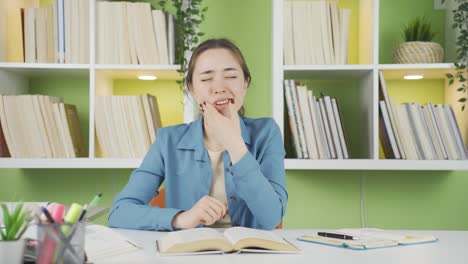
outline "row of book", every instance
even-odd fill
[[[314,64],[346,64],[348,55],[349,26],[350,20],[351,10],[347,9],[338,9],[338,1],[321,1],[285,1],[284,6],[284,64],[289,65]]]
[[[80,128],[79,118],[76,106],[64,103],[62,98],[50,96],[36,95],[0,95],[0,153],[2,157],[25,158],[67,158],[82,157],[86,156],[86,152]]]
[[[152,95],[146,94],[145,95],[129,96],[97,96],[95,104],[96,105],[95,114],[95,126],[97,141],[102,153],[102,156],[108,158],[142,158],[147,152],[150,146],[156,139],[157,129],[161,127],[161,121],[156,97]]]
[[[167,16],[160,10],[152,10],[150,3],[112,2],[100,1],[96,3],[97,25],[96,33],[97,45],[97,63],[118,64],[173,64],[173,59],[174,42],[172,16]]]
[[[24,61],[28,63],[89,63],[89,48],[90,44],[89,33],[89,0],[56,0],[42,8],[22,8],[21,10],[24,41]]]
[[[300,159],[349,159],[349,153],[344,133],[341,114],[339,110],[336,98],[325,96],[318,98],[314,96],[312,90],[307,88],[306,86],[300,85],[293,80],[284,80],[284,89],[290,129],[292,133],[292,138],[296,157]]]
[[[391,159],[426,160],[464,160],[468,159],[468,152],[466,148],[454,113],[450,104],[436,104],[428,103],[422,106],[417,103],[405,103],[397,105],[388,94],[384,77],[382,71],[379,74],[380,85],[379,114],[379,135],[384,153],[386,158]]]

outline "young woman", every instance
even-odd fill
[[[184,124],[158,129],[157,140],[154,142],[139,168],[132,173],[128,183],[115,199],[108,220],[109,226],[123,228],[153,230],[173,230],[207,226],[219,227],[238,226],[265,229],[273,229],[280,223],[285,212],[288,197],[285,184],[284,149],[279,128],[272,118],[251,119],[242,116],[243,104],[251,79],[250,73],[243,56],[238,48],[227,39],[210,39],[200,44],[194,52],[189,63],[186,81],[190,93],[201,109],[202,115],[199,119],[189,124]],[[148,204],[155,194],[165,180],[166,199],[166,208],[153,207]]]

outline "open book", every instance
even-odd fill
[[[364,228],[360,229],[339,229],[330,233],[346,235],[355,238],[353,239],[341,239],[329,237],[319,236],[318,233],[312,234],[306,234],[298,237],[298,240],[328,245],[353,249],[367,249],[387,247],[426,243],[437,241],[437,238],[430,236],[420,236],[390,232],[385,230],[372,228]]]
[[[289,242],[270,231],[260,230],[242,227],[234,227],[226,229],[223,233],[211,228],[200,228],[171,232],[157,241],[157,247],[160,255],[174,255],[197,254],[206,254],[236,252],[255,252],[278,253],[300,253],[301,251]]]

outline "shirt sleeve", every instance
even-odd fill
[[[263,129],[270,132],[265,142],[264,153],[258,161],[249,151],[238,162],[231,166],[230,170],[232,174],[237,193],[243,199],[254,216],[254,223],[258,223],[258,226],[252,226],[253,228],[270,229],[274,229],[281,221],[285,213],[288,196],[286,189],[286,185],[284,163],[285,152],[279,128],[272,119],[270,124]]]
[[[154,206],[150,206],[149,203],[156,194],[159,187],[162,183],[164,179],[164,159],[162,152],[164,141],[164,129],[159,129],[157,139],[152,145],[139,168],[133,171],[128,182],[122,191],[115,198],[110,211],[108,222],[110,227],[147,230],[174,230],[172,224],[172,220],[175,215],[182,210],[171,208],[161,208]]]

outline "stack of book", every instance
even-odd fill
[[[317,64],[347,64],[350,16],[351,12],[349,9],[338,9],[338,5],[337,1],[285,1],[284,8],[284,61],[286,65]]]
[[[97,46],[96,47],[97,63],[116,64],[173,64],[173,54],[174,46],[173,26],[171,17],[167,16],[160,10],[151,10],[150,3],[113,2],[99,1],[96,5],[97,24],[96,33]]]
[[[383,150],[386,158],[391,159],[426,160],[466,160],[468,156],[468,152],[466,148],[456,119],[451,105],[447,104],[436,104],[428,103],[422,106],[417,103],[404,103],[397,106],[388,95],[383,73],[379,72],[380,85],[379,119],[380,132],[379,134]]]
[[[41,8],[27,7],[29,8],[21,8],[21,13],[12,19],[21,21],[22,29],[21,37],[25,38],[17,44],[24,45],[24,62],[31,63],[89,63],[89,49],[90,45],[89,32],[89,0],[55,0],[50,4]]]
[[[308,90],[306,86],[297,85],[293,80],[285,80],[284,85],[285,97],[289,119],[289,124],[292,136],[296,157],[302,159],[349,159],[349,154],[342,122],[342,118],[336,98],[325,96],[318,98],[314,97],[311,89]]]
[[[161,122],[156,97],[151,95],[126,96],[97,96],[96,101],[95,120],[97,140],[102,152],[103,157],[116,158],[141,158],[146,154],[150,146],[156,139],[157,129],[161,127]]]
[[[75,105],[65,104],[61,98],[57,97],[38,95],[0,95],[0,124],[1,122],[0,137],[3,133],[4,138],[0,139],[0,149],[3,157],[26,158],[67,158],[82,157],[86,156],[77,110]]]

